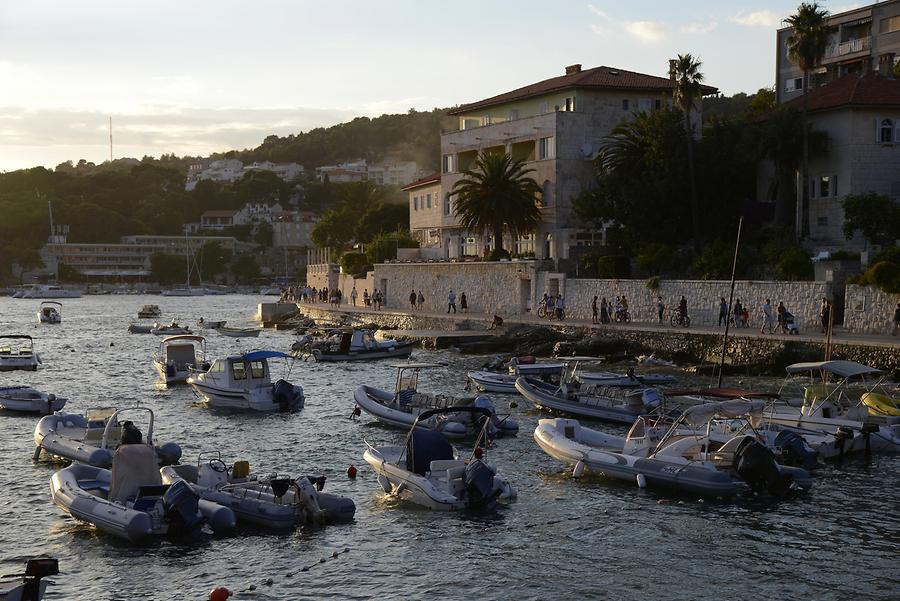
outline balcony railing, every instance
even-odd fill
[[[826,49],[825,58],[829,59],[870,50],[871,46],[871,36],[865,37],[833,44]]]

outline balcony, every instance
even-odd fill
[[[861,52],[869,52],[871,48],[871,36],[867,36],[856,39],[832,44],[827,47],[824,57],[824,60],[838,59]]]

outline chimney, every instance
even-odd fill
[[[894,63],[895,55],[894,53],[884,53],[879,56],[878,73],[882,76],[889,78],[893,78]]]
[[[572,64],[574,65],[567,66],[565,69],[565,75],[569,75],[581,72],[581,69],[582,65],[580,64]]]
[[[676,77],[676,71],[677,59],[669,59],[669,76],[670,80],[675,81]]]

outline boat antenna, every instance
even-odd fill
[[[733,262],[731,277],[729,302],[727,306],[727,311],[732,315],[726,315],[726,322],[720,362],[717,387],[721,388],[723,379],[728,336],[731,316],[733,316],[733,306],[735,283],[735,275],[740,243],[743,217],[741,216],[739,220]]]

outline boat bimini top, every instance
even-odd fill
[[[831,374],[845,379],[868,374],[879,374],[884,373],[882,370],[870,367],[853,361],[843,360],[831,360],[833,361],[811,362],[807,362],[797,363],[787,366],[786,370],[789,375],[808,372],[813,373],[818,372]]]

